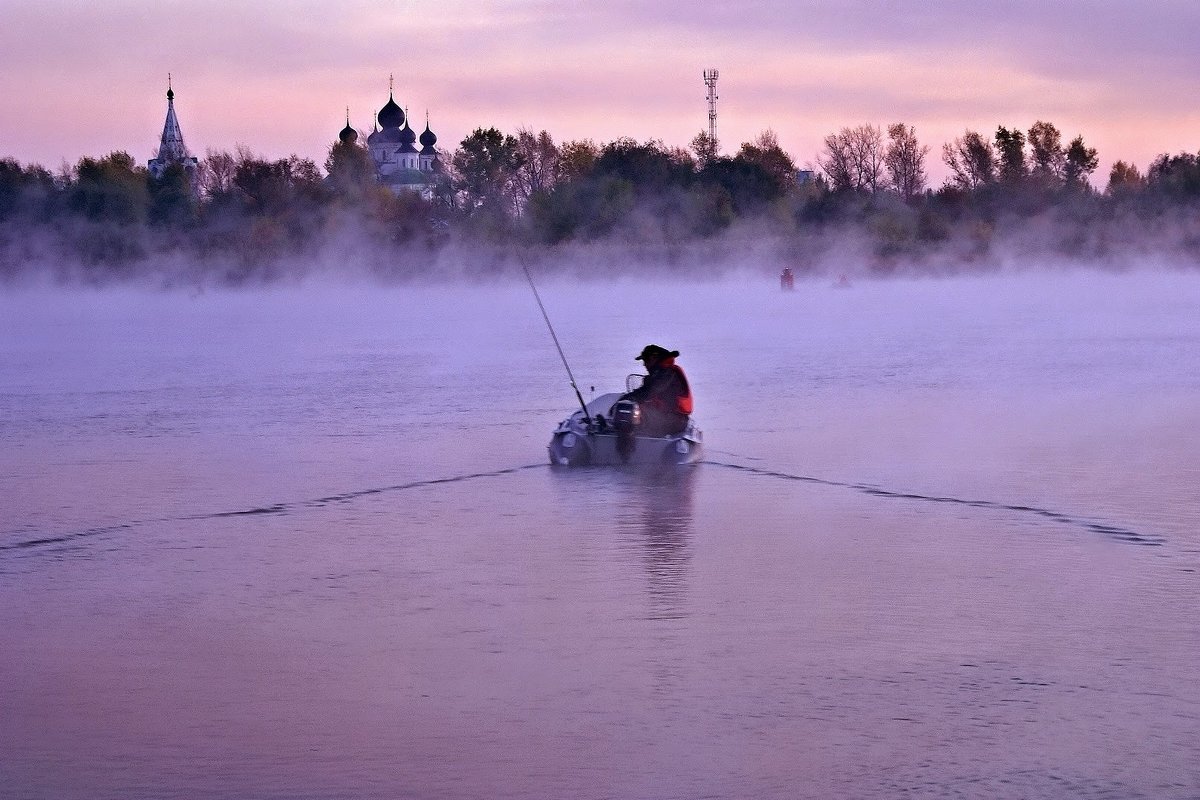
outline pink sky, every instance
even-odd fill
[[[1039,118],[1057,124],[1067,140],[1079,133],[1101,153],[1100,186],[1113,159],[1131,160],[1143,169],[1157,153],[1200,150],[1200,112],[1195,101],[1200,64],[1200,2],[1164,0],[1144,4],[1112,0],[952,2],[747,0],[736,4],[686,4],[671,0],[610,0],[606,2],[421,0],[202,2],[114,0],[91,4],[52,0],[0,0],[5,8],[0,47],[0,155],[51,167],[123,149],[143,161],[152,155],[163,124],[167,72],[172,73],[185,141],[196,154],[243,145],[267,157],[300,154],[322,163],[349,106],[352,124],[368,130],[395,74],[395,97],[421,123],[427,109],[442,151],[449,151],[475,127],[547,129],[557,140],[591,138],[601,143],[624,135],[684,146],[708,123],[702,70],[720,68],[718,135],[727,154],[769,127],[799,164],[814,162],[824,136],[844,126],[906,122],[930,148],[930,172],[941,179],[940,146],[969,128],[990,134],[999,125],[1026,129]]]

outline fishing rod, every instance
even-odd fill
[[[524,259],[520,259],[522,268],[540,309],[568,375],[572,387],[583,411],[585,424],[590,428],[591,420],[584,401],[576,383],[572,372],[535,285]]]

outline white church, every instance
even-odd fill
[[[390,89],[389,99],[376,115],[374,130],[367,138],[367,146],[375,167],[378,182],[398,194],[403,191],[416,192],[427,195],[431,192],[435,177],[441,168],[436,147],[437,136],[431,131],[427,115],[424,131],[418,136],[411,125],[411,118],[395,101]],[[339,140],[345,143],[357,143],[358,133],[348,123],[339,134]],[[418,150],[415,144],[419,142],[422,147]]]
[[[367,138],[367,147],[375,167],[378,182],[398,194],[405,191],[430,196],[441,165],[436,147],[437,137],[431,130],[427,116],[424,131],[418,136],[409,123],[409,116],[395,101],[390,89],[388,102],[377,112],[374,130]],[[168,77],[168,109],[158,152],[155,158],[148,161],[148,170],[153,177],[160,178],[170,165],[179,164],[193,177],[199,161],[186,149],[174,106],[174,93]],[[339,134],[339,141],[352,144],[357,143],[359,133],[348,122]]]

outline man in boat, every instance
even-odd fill
[[[648,373],[639,388],[621,397],[637,402],[641,409],[641,421],[636,433],[641,436],[660,437],[681,433],[687,426],[688,418],[693,408],[693,401],[688,382],[683,370],[675,362],[678,352],[651,343],[645,347],[636,359],[643,362]]]

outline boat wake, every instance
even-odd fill
[[[508,475],[530,470],[549,468],[548,464],[536,463],[489,471],[476,472],[345,492],[312,499],[232,510],[144,519],[56,534],[44,535],[7,542],[0,541],[0,552],[28,550],[72,543],[84,539],[122,532],[148,525],[170,522],[211,520],[228,518],[286,514],[295,511],[351,502],[362,497]],[[697,463],[773,478],[855,490],[871,496],[893,499],[954,505],[995,511],[1027,514],[1085,530],[1127,543],[1145,546],[1162,546],[1165,539],[1104,522],[1036,506],[891,490],[868,484],[833,480],[784,472],[768,468],[706,459]],[[745,460],[759,460],[732,453],[723,454]],[[20,533],[12,532],[5,536],[20,537]]]
[[[361,497],[507,475],[527,470],[545,468],[546,464],[538,463],[497,470],[430,479],[353,491],[313,499],[234,510],[163,517],[133,521],[59,534],[42,536],[8,543],[0,543],[0,552],[43,547],[72,542],[76,540],[124,531],[147,525],[169,522],[210,520],[237,517],[283,514],[305,508],[319,508],[335,504],[350,502]]]
[[[1166,543],[1163,538],[1136,532],[1127,528],[1070,514],[1034,506],[985,500],[977,500],[890,490],[867,484],[838,481],[787,473],[765,468],[719,461],[705,460],[699,463],[781,479],[856,490],[869,495],[894,499],[947,504],[998,511],[1013,512],[1035,515],[1052,521],[1085,529],[1115,539],[1132,544],[1147,546],[1160,546]]]

